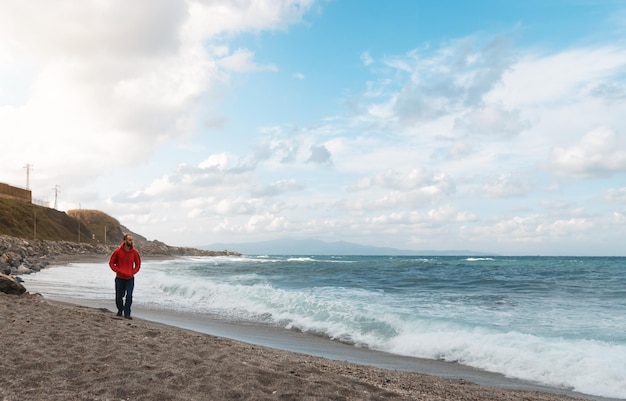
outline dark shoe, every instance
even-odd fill
[[[124,316],[125,319],[132,320],[132,317],[130,316]]]
[[[118,311],[117,314],[118,317],[121,317],[122,315],[122,311]]]

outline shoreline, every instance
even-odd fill
[[[604,401],[619,401],[619,399],[591,395],[520,379],[507,377],[499,373],[491,372],[458,363],[399,355],[334,341],[328,338],[304,332],[244,322],[235,322],[205,315],[147,308],[137,304],[133,309],[135,314],[142,320],[200,334],[213,336],[252,345],[270,348],[275,350],[321,358],[336,362],[353,364],[365,367],[423,375],[446,380],[454,380],[497,389],[538,392],[569,397],[576,399]],[[84,306],[113,312],[110,306],[111,302],[102,302],[94,300],[78,304],[69,299],[51,301],[77,306]]]
[[[0,305],[7,322],[0,326],[5,354],[0,362],[0,379],[3,383],[0,393],[4,401],[25,400],[88,399],[97,400],[157,400],[247,399],[382,400],[515,400],[560,401],[581,399],[544,391],[514,390],[477,384],[463,379],[453,379],[357,364],[271,348],[202,333],[140,318],[131,321],[118,318],[109,309],[88,307],[57,301],[50,301],[35,295],[15,296],[0,294]]]
[[[421,400],[470,399],[512,400],[516,399],[558,401],[575,399],[610,400],[615,399],[592,396],[506,377],[455,363],[406,357],[356,347],[308,334],[271,327],[223,321],[202,316],[146,308],[136,303],[134,310],[134,320],[115,322],[114,313],[110,310],[113,301],[39,298],[30,294],[27,298],[34,299],[51,307],[103,315],[105,320],[112,319],[116,325],[125,323],[132,328],[140,326],[148,330],[155,328],[162,330],[170,337],[179,338],[179,344],[173,349],[163,349],[157,360],[164,363],[176,353],[193,355],[197,352],[188,337],[202,338],[214,348],[220,343],[222,349],[210,351],[236,350],[245,365],[250,365],[250,357],[255,365],[263,367],[263,374],[273,376],[276,372],[256,355],[247,351],[251,349],[278,356],[295,371],[303,367],[302,363],[309,364],[311,359],[320,364],[312,374],[313,380],[321,380],[332,371],[331,375],[341,374],[346,381],[355,380],[362,386],[375,386],[378,390],[368,393],[379,395],[364,397],[360,392],[344,393],[345,397],[330,396],[339,389],[317,394],[309,389],[290,399],[388,399],[417,399]],[[106,263],[109,255],[69,255],[52,260],[49,267],[62,267],[70,263]],[[225,363],[221,369],[236,370],[241,366]],[[246,394],[243,399],[256,399],[260,395]],[[198,395],[197,398],[163,398],[168,399],[206,399]],[[278,392],[266,399],[279,399]],[[234,382],[227,385],[232,386],[240,385],[234,377]],[[341,387],[345,382],[339,381],[333,385]],[[211,397],[224,398],[210,391]],[[192,347],[180,349],[181,344]],[[164,259],[148,257],[142,259]]]
[[[309,333],[270,326],[262,326],[254,323],[236,322],[200,315],[152,309],[136,305],[133,309],[134,316],[142,320],[196,333],[214,336],[245,343],[293,353],[300,353],[316,357],[386,369],[424,374],[449,379],[467,380],[477,384],[506,389],[554,392],[558,394],[583,397],[587,395],[517,379],[507,378],[501,374],[486,371],[457,363],[398,355],[342,343]],[[113,312],[108,302],[91,301],[79,304],[69,299],[48,299],[48,302],[71,306],[86,307]]]

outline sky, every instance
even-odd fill
[[[337,241],[414,250],[469,250],[511,255],[587,255],[626,256],[626,2],[606,0],[443,1],[279,0],[0,0],[0,132],[3,151],[0,160],[0,182],[31,189],[34,198],[60,210],[95,209],[110,214],[133,232],[176,246],[199,246],[226,242],[243,243],[287,238]]]

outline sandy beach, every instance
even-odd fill
[[[479,385],[461,379],[444,379],[432,376],[377,368],[273,349],[178,328],[137,318],[130,320],[118,318],[109,309],[86,307],[49,301],[37,295],[12,296],[0,293],[0,335],[3,342],[0,363],[0,397],[3,401],[32,400],[317,400],[568,400],[575,399],[563,395],[532,391],[519,391]]]

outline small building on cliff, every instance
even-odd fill
[[[0,183],[0,198],[16,199],[27,202],[32,203],[32,192],[28,189],[17,187],[12,186],[4,183]]]

